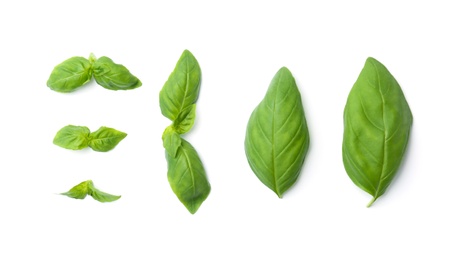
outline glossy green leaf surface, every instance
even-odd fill
[[[101,191],[96,188],[91,180],[87,180],[87,181],[82,182],[72,188],[67,192],[61,193],[61,195],[63,195],[76,199],[83,199],[88,195],[92,196],[94,199],[100,202],[111,202],[119,199],[121,196],[112,195]]]
[[[71,198],[78,199],[84,199],[88,194],[88,183],[91,181],[84,181],[73,187],[67,192],[61,193],[61,195],[63,195],[67,196]]]
[[[88,141],[90,137],[90,130],[84,126],[79,126],[69,125],[60,129],[55,136],[53,142],[54,144],[67,149],[75,150],[79,150],[88,147]]]
[[[178,148],[180,147],[181,143],[181,138],[178,132],[177,132],[173,129],[174,128],[170,126],[165,129],[165,130],[162,137],[163,141],[163,145],[166,151],[171,157],[175,158],[177,155]]]
[[[196,59],[191,52],[185,50],[178,61],[175,68],[161,90],[159,100],[162,114],[173,121],[176,120],[180,113],[186,108],[196,103],[199,94],[201,75],[201,69]]]
[[[102,56],[93,63],[93,67],[94,77],[97,83],[105,88],[112,90],[128,90],[140,87],[142,84],[140,80],[136,76],[132,75],[128,69],[124,65],[114,63],[109,57]]]
[[[296,182],[302,167],[309,146],[310,138],[300,94],[295,81],[291,73],[287,68],[283,67],[276,74],[271,82],[267,92],[264,98],[252,113],[247,126],[245,141],[245,150],[248,161],[251,168],[262,183],[272,190],[281,198],[286,191]]]
[[[91,80],[92,75],[91,64],[88,60],[82,57],[73,57],[66,60],[55,67],[52,72],[47,82],[47,86],[53,90],[59,92],[71,92],[82,86]]]
[[[178,61],[175,68],[164,85],[159,95],[160,105],[161,111],[163,115],[171,120],[172,124],[165,129],[162,138],[168,164],[168,180],[173,191],[191,214],[195,213],[206,198],[210,192],[210,185],[207,179],[203,165],[197,153],[190,143],[182,139],[180,135],[188,132],[193,127],[196,115],[196,103],[199,94],[201,77],[201,71],[197,61],[191,52],[185,50]]]
[[[372,58],[368,58],[358,78],[349,94],[344,113],[344,132],[342,149],[344,167],[351,180],[360,188],[373,196],[369,206],[379,197],[384,194],[397,172],[403,158],[408,142],[413,119],[411,111],[400,86],[384,65]]]
[[[175,120],[173,123],[173,127],[177,133],[182,134],[186,133],[191,130],[192,126],[193,127],[196,115],[196,104],[194,104],[190,106],[185,108],[179,115]]]
[[[211,188],[206,176],[206,174],[202,163],[197,153],[191,144],[181,138],[181,144],[178,149],[177,156],[173,157],[166,151],[166,157],[168,164],[168,180],[173,191],[179,199],[190,212],[191,214],[195,213],[203,202],[209,195]]]
[[[93,149],[93,150],[101,152],[106,152],[111,150],[121,141],[127,136],[127,134],[112,128],[104,127],[100,127],[98,130],[90,134],[90,139],[87,145]]]

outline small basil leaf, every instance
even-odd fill
[[[344,132],[342,149],[344,167],[351,180],[359,187],[374,197],[367,206],[372,206],[374,201],[384,193],[394,177],[402,161],[408,142],[411,127],[413,119],[412,114],[401,88],[395,79],[383,64],[372,58],[368,58],[358,78],[349,94],[344,113]]]
[[[69,125],[60,129],[55,136],[53,142],[54,144],[67,149],[75,150],[79,150],[88,147],[88,142],[90,135],[90,130],[84,126],[79,126]]]
[[[131,74],[129,70],[125,66],[118,64],[114,63],[110,58],[104,56],[97,59],[93,64],[93,70],[95,79],[98,84],[105,88],[112,90],[128,90],[140,87],[142,84],[138,78]]]
[[[87,145],[93,149],[93,150],[101,152],[106,152],[113,149],[117,144],[127,136],[127,134],[112,128],[102,126],[96,131],[90,134],[90,140]]]
[[[71,92],[78,88],[82,86],[91,80],[92,75],[91,64],[88,60],[82,57],[73,57],[66,60],[55,67],[52,72],[47,82],[47,86],[53,90],[59,92]]]
[[[196,116],[195,112],[196,110],[196,104],[194,104],[184,109],[178,116],[173,123],[174,128],[177,133],[182,134],[186,133],[193,127],[195,118]]]
[[[93,182],[91,181],[89,181],[88,188],[88,195],[92,196],[94,199],[100,202],[110,202],[118,200],[121,196],[120,195],[118,196],[106,193],[101,191],[94,187]]]
[[[264,98],[252,113],[247,126],[245,141],[245,150],[248,161],[251,168],[262,183],[272,190],[281,198],[283,194],[296,182],[302,167],[309,145],[309,134],[303,107],[300,94],[295,81],[291,73],[287,68],[283,67],[276,74],[271,82],[267,92]]]
[[[197,153],[190,143],[181,138],[181,146],[178,148],[177,157],[172,157],[166,151],[166,157],[168,164],[168,180],[173,191],[181,202],[182,202],[191,214],[195,213],[203,202],[208,197],[211,188],[206,176],[206,174],[202,163]]]
[[[162,114],[173,121],[176,120],[180,113],[186,108],[195,103],[199,95],[201,75],[201,69],[196,59],[191,52],[185,50],[178,61],[175,68],[161,90],[159,100]]]
[[[178,148],[180,147],[181,143],[181,138],[179,134],[171,127],[173,126],[168,126],[170,127],[167,127],[163,134],[162,138],[163,140],[163,145],[164,147],[171,157],[176,157],[177,155]]]
[[[71,198],[78,199],[83,199],[87,196],[88,192],[88,186],[89,182],[92,182],[89,180],[80,183],[72,188],[67,192],[61,193],[61,195],[63,195],[67,196]]]

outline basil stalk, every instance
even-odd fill
[[[245,150],[248,161],[251,168],[260,181],[277,194],[281,198],[286,191],[295,183],[300,173],[310,142],[310,138],[300,94],[295,81],[291,73],[287,68],[283,67],[276,74],[271,82],[267,92],[264,98],[252,113],[247,126],[245,141]]]
[[[189,132],[193,125],[196,115],[196,101],[199,95],[201,72],[198,62],[191,52],[185,50],[178,61],[174,70],[170,75],[160,92],[159,99],[161,111],[164,116],[172,120],[172,124],[166,128],[162,136],[163,142],[166,152],[166,157],[168,165],[168,180],[173,191],[191,214],[195,213],[208,196],[211,188],[209,183],[202,163],[197,152],[190,143],[183,139],[180,135]]]
[[[405,153],[413,119],[411,111],[400,86],[392,75],[383,64],[373,58],[368,58],[358,78],[349,94],[344,112],[344,132],[342,150],[344,167],[351,180],[360,188],[374,197],[367,206],[371,206],[387,189],[397,172]]]

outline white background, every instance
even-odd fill
[[[462,166],[462,142],[463,8],[454,1],[278,1],[152,1],[43,1],[3,1],[0,5],[0,110],[1,116],[0,141],[0,259],[361,259],[463,259]],[[401,168],[387,193],[370,208],[365,207],[371,198],[351,182],[344,170],[341,153],[343,126],[343,109],[349,92],[368,56],[375,57],[389,69],[401,85],[414,115],[414,122],[408,152]],[[295,77],[301,92],[311,135],[310,149],[298,183],[280,199],[257,179],[248,166],[244,151],[245,128],[250,114],[263,97],[274,74],[283,66],[287,66]],[[161,134],[170,121],[160,114],[158,94],[184,49],[189,49],[200,62],[203,77],[195,127],[186,137],[195,147],[203,160],[212,188],[210,195],[195,215],[188,213],[169,188]],[[98,57],[107,56],[124,65],[143,82],[143,87],[128,91],[109,91],[93,83],[69,95],[49,90],[45,83],[54,66],[72,56],[88,56],[91,51]],[[86,125],[93,131],[102,126],[113,127],[129,134],[112,152],[70,151],[51,144],[55,133],[67,124]],[[76,200],[56,195],[87,179],[92,179],[98,188],[123,197],[116,202],[103,204],[90,199]]]

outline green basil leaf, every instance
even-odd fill
[[[87,147],[90,136],[90,130],[84,126],[79,126],[69,125],[60,129],[55,136],[53,142],[54,144],[67,149],[75,150],[79,150]]]
[[[178,116],[173,123],[174,128],[177,133],[182,134],[187,133],[193,126],[196,115],[195,110],[196,112],[196,104],[194,104],[184,109]]]
[[[179,134],[171,127],[173,126],[168,126],[165,130],[162,137],[163,141],[163,145],[167,152],[170,156],[175,158],[177,155],[178,148],[180,147],[181,143],[181,138]]]
[[[196,59],[190,51],[185,50],[178,61],[174,70],[170,75],[167,81],[164,85],[160,93],[160,98],[159,100],[162,114],[173,121],[175,121],[181,112],[188,107],[195,103],[198,97],[200,88],[201,72],[200,67]]]
[[[62,193],[60,194],[63,195],[68,196],[68,197],[76,199],[83,199],[87,196],[88,192],[88,184],[92,181],[88,180],[90,181],[85,181],[80,183],[69,190],[68,192]]]
[[[91,64],[88,60],[82,57],[73,57],[66,60],[55,67],[52,72],[47,82],[47,86],[53,90],[59,92],[71,92],[78,88],[82,86],[91,80],[92,75]]]
[[[168,164],[168,180],[173,191],[179,199],[189,211],[192,215],[195,213],[203,202],[208,197],[211,188],[206,176],[206,174],[202,163],[197,153],[191,144],[181,138],[181,144],[178,150],[176,158],[172,156],[166,151],[166,157]]]
[[[344,112],[343,160],[345,170],[352,181],[359,187],[374,197],[367,206],[369,207],[379,197],[384,193],[394,177],[400,165],[406,149],[413,119],[410,109],[401,88],[395,79],[383,64],[372,58],[368,58],[348,97]]]
[[[96,131],[90,134],[90,140],[87,145],[93,149],[93,150],[101,152],[106,152],[113,149],[117,144],[127,136],[127,134],[112,128],[102,126]]]
[[[118,196],[106,193],[101,191],[94,187],[93,182],[91,181],[89,181],[88,186],[88,195],[92,196],[94,199],[100,202],[110,202],[118,200],[121,196],[120,195]]]
[[[245,141],[245,149],[247,158],[250,166],[259,180],[276,193],[281,198],[283,194],[296,182],[302,167],[309,146],[310,138],[300,94],[295,81],[291,73],[287,68],[283,67],[276,74],[271,82],[267,92],[264,98],[252,113],[247,126]]]
[[[94,75],[96,82],[103,87],[112,90],[128,90],[140,87],[142,84],[138,78],[131,74],[129,70],[125,66],[118,64],[114,63],[110,58],[104,56],[99,58],[93,63],[93,67]]]
[[[90,179],[86,181],[82,182],[72,188],[68,192],[62,193],[61,194],[72,198],[79,199],[83,199],[88,195],[92,196],[95,200],[102,202],[111,202],[119,199],[122,196],[117,196],[106,193],[99,190],[95,188],[93,183]]]

